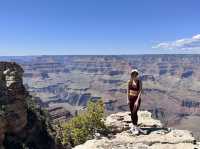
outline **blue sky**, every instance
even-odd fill
[[[0,0],[0,55],[24,55],[75,54],[135,54],[168,53],[200,53],[200,33],[200,0]]]

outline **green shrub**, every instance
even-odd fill
[[[95,132],[99,132],[99,133],[107,131],[108,128],[105,125],[103,120],[104,118],[104,104],[102,100],[100,100],[96,102],[97,103],[90,101],[88,102],[86,111],[85,111],[81,113],[77,116],[73,118],[69,121],[62,125],[62,136],[60,136],[60,138],[63,144],[65,145],[68,143],[69,143],[73,146],[84,143],[86,140],[91,139],[94,137]]]

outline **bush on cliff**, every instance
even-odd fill
[[[95,133],[98,132],[100,133],[105,132],[110,130],[105,126],[104,121],[103,122],[105,112],[104,111],[104,105],[102,100],[98,100],[100,101],[94,102],[90,101],[88,102],[86,111],[85,111],[81,113],[77,116],[73,118],[68,122],[65,123],[62,127],[62,136],[60,136],[62,143],[66,145],[68,143],[69,143],[73,146],[84,143],[86,141],[93,138]]]

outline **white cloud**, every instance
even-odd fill
[[[198,39],[196,40],[200,39],[200,34],[193,36],[193,39]]]
[[[198,34],[190,38],[185,38],[174,41],[169,42],[165,42],[157,43],[159,44],[153,46],[152,48],[159,49],[163,49],[174,50],[178,49],[179,50],[200,50],[200,34]]]

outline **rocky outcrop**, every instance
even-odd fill
[[[0,103],[1,107],[0,122],[1,120],[0,127],[0,143],[1,145],[4,139],[5,133],[10,133],[10,132],[14,133],[18,133],[19,132],[26,126],[27,122],[27,118],[26,103],[25,101],[27,94],[23,85],[22,78],[23,70],[20,66],[15,63],[11,63],[1,62],[0,65]]]
[[[19,149],[23,148],[42,149],[52,149],[56,148],[56,146],[53,137],[49,134],[48,125],[43,111],[32,103],[31,97],[26,90],[23,84],[23,79],[22,81],[23,74],[23,70],[18,64],[14,63],[4,62],[0,62],[0,149],[14,149],[12,148]]]
[[[144,111],[139,111],[139,125],[142,129],[147,131],[148,133],[146,135],[142,134],[135,136],[131,134],[129,130],[132,124],[131,123],[130,113],[128,112],[121,112],[114,114],[112,114],[106,118],[106,122],[105,120],[106,125],[111,127],[113,134],[109,137],[100,137],[92,140],[88,140],[86,143],[75,147],[74,149],[130,149],[136,149],[140,148],[147,149],[187,149],[198,148],[200,147],[198,143],[192,135],[190,131],[185,130],[181,130],[166,128],[164,128],[162,124],[159,120],[153,119],[150,112]]]

